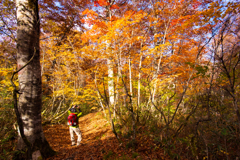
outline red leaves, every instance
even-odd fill
[[[193,3],[192,1],[192,5],[193,9],[197,9],[201,4],[202,3],[198,1],[194,1]]]
[[[98,1],[94,1],[94,5],[96,8],[99,4]]]
[[[98,5],[101,6],[106,6],[110,5],[109,1],[108,3],[107,0],[95,0],[94,2],[94,6],[97,7]]]
[[[120,8],[116,5],[113,5],[109,8],[112,9],[118,9]]]
[[[110,4],[107,0],[95,0],[94,3],[95,8],[96,7],[101,6],[102,7],[109,6]],[[120,8],[116,5],[111,5],[110,7],[110,9],[118,9]]]

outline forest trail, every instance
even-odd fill
[[[122,144],[119,143],[112,132],[110,126],[107,122],[103,117],[101,111],[96,113],[91,113],[82,117],[80,117],[79,122],[80,129],[82,133],[82,141],[80,146],[71,146],[70,136],[69,131],[69,126],[65,124],[63,125],[49,125],[44,127],[44,133],[46,138],[50,145],[54,150],[58,152],[54,157],[48,158],[48,160],[84,160],[117,159],[121,160],[130,159],[168,159],[163,153],[161,149],[151,147],[153,146],[150,139],[148,139],[144,140],[144,136],[136,139],[141,139],[141,144],[137,146],[135,150],[131,148],[127,149],[126,145],[129,140],[124,139]],[[75,141],[77,138],[75,135]]]

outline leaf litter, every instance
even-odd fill
[[[151,137],[146,135],[140,132],[136,138],[137,144],[135,148],[128,146],[129,142],[129,139],[120,136],[122,142],[118,142],[118,141],[112,132],[109,124],[102,114],[96,113],[91,113],[79,118],[79,126],[82,133],[82,140],[80,146],[71,146],[70,136],[69,131],[69,127],[66,123],[65,125],[61,124],[49,125],[44,127],[44,133],[46,138],[50,145],[57,153],[56,155],[47,159],[48,160],[83,160],[118,159],[140,159],[155,159],[159,160],[163,159],[165,160],[169,159],[167,155],[164,155],[164,151],[159,147],[155,144]],[[75,140],[78,138],[75,136]],[[140,129],[143,130],[143,128]]]

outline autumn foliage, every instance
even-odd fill
[[[240,135],[240,66],[239,13],[240,5],[236,2],[231,2],[207,0],[169,0],[165,1],[155,0],[140,0],[95,0],[89,1],[79,0],[39,0],[41,23],[41,57],[43,98],[42,123],[47,124],[66,123],[66,112],[73,103],[81,105],[85,114],[101,110],[115,137],[114,144],[120,145],[122,140],[128,136],[129,146],[137,154],[136,146],[145,143],[138,138],[146,136],[148,140],[152,140],[151,144],[159,153],[154,156],[154,151],[150,149],[153,158],[159,157],[161,152],[173,159],[235,159],[240,156],[240,149],[238,144]],[[11,75],[16,68],[16,24],[14,2],[6,0],[0,2],[2,10],[0,14],[0,95],[0,121],[4,121],[4,111],[8,111],[12,106],[11,93],[13,89],[10,82]],[[103,157],[109,153],[102,153],[97,156]],[[141,128],[145,128],[147,132],[141,132]],[[51,134],[48,129],[45,134]],[[0,145],[4,146],[3,140]]]

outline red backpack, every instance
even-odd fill
[[[68,117],[68,125],[73,126],[77,126],[78,124],[77,115],[74,113],[70,113]]]

